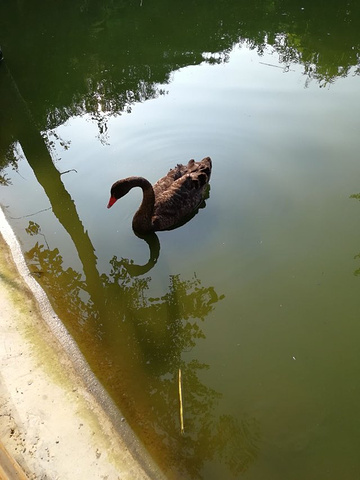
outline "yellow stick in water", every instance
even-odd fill
[[[180,411],[180,418],[181,434],[184,435],[184,427],[183,410],[182,391],[182,378],[181,369],[179,369],[178,383],[179,389],[179,393]]]

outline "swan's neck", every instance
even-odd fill
[[[137,177],[134,181],[133,186],[138,186],[142,188],[143,194],[143,198],[141,204],[139,208],[136,212],[133,218],[132,226],[134,231],[141,234],[145,234],[153,231],[152,219],[154,211],[155,198],[155,194],[152,186],[150,182],[145,179],[141,177]]]

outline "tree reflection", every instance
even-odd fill
[[[206,461],[217,459],[228,466],[230,473],[235,476],[246,471],[256,457],[258,449],[259,429],[255,420],[244,417],[240,420],[222,413],[218,413],[221,394],[201,381],[201,374],[210,367],[196,359],[184,360],[184,353],[192,351],[198,341],[206,337],[200,325],[223,297],[218,295],[213,287],[204,287],[196,276],[186,281],[178,275],[171,275],[165,293],[157,298],[148,297],[151,277],[131,277],[127,268],[131,261],[114,257],[110,260],[111,272],[100,276],[105,309],[100,316],[98,305],[88,294],[88,287],[81,274],[72,268],[64,268],[62,256],[57,248],[51,249],[43,243],[38,242],[25,254],[31,270],[37,277],[52,300],[55,311],[61,312],[61,317],[75,339],[81,338],[80,345],[96,374],[105,381],[108,390],[146,446],[170,476],[178,474],[190,478],[202,478],[201,471]],[[180,435],[177,373],[180,367],[183,375],[185,436]],[[31,221],[26,230],[29,235],[36,236],[42,235],[40,226]]]
[[[54,135],[54,129],[71,117],[88,114],[98,126],[98,138],[105,145],[108,141],[107,121],[109,117],[131,111],[133,104],[167,94],[161,84],[169,83],[173,71],[189,65],[226,62],[234,45],[247,46],[262,55],[266,49],[277,54],[280,61],[286,68],[295,63],[303,66],[306,86],[312,79],[322,86],[330,85],[340,78],[360,74],[360,3],[353,0],[341,4],[335,2],[304,1],[301,7],[290,0],[275,1],[263,0],[251,4],[232,0],[223,0],[210,4],[204,0],[168,4],[162,0],[142,5],[137,1],[115,3],[110,0],[100,2],[76,0],[71,2],[49,3],[41,9],[41,15],[28,3],[8,2],[3,6],[0,24],[2,43],[6,59],[0,63],[0,89],[3,93],[0,99],[0,170],[10,163],[16,167],[17,161],[13,147],[19,138],[23,118],[30,117],[30,122],[45,138],[49,149],[55,154],[54,140],[67,149],[68,145]],[[0,182],[6,185],[9,179],[0,176]]]
[[[30,3],[8,2],[3,7],[0,23],[5,60],[0,64],[0,69],[4,72],[9,68],[26,103],[31,106],[33,118],[41,131],[48,131],[65,122],[69,117],[89,114],[99,126],[99,137],[102,142],[107,143],[107,116],[130,111],[133,105],[166,93],[159,85],[169,83],[173,71],[189,65],[225,62],[235,44],[246,45],[262,54],[268,46],[285,66],[295,63],[303,65],[306,81],[315,80],[321,85],[329,84],[351,72],[358,75],[360,70],[360,49],[359,36],[360,3],[354,0],[341,3],[333,0],[326,3],[306,0],[300,5],[290,0],[260,0],[254,3],[231,0],[223,0],[209,4],[204,0],[176,2],[146,2],[140,7],[139,1],[119,2],[108,0],[102,2],[75,0],[43,5],[40,14]],[[3,109],[5,122],[11,121],[2,104],[0,109],[0,124]],[[9,129],[4,124],[4,141]],[[7,105],[6,96],[2,96],[1,103]],[[18,31],[23,34],[19,41]]]

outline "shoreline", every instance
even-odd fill
[[[14,464],[12,472],[8,473],[4,480],[20,479],[15,470],[17,464],[30,480],[70,480],[84,478],[88,480],[104,478],[111,480],[146,480],[165,478],[147,453],[103,388],[91,371],[75,343],[53,310],[43,290],[31,275],[26,265],[18,242],[1,209],[0,210],[0,328],[1,333],[0,354],[0,459],[7,457]],[[0,479],[5,474],[0,470]]]

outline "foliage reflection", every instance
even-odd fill
[[[146,293],[149,288],[151,277],[133,278],[128,271],[128,263],[114,256],[110,262],[112,268],[109,274],[101,274],[101,304],[96,304],[89,296],[89,289],[81,274],[72,268],[63,269],[63,260],[57,248],[49,248],[38,224],[30,221],[26,233],[37,237],[42,236],[43,243],[38,242],[25,254],[33,275],[37,277],[52,299],[55,310],[59,312],[76,340],[81,338],[81,345],[95,372],[101,378],[106,378],[105,382],[109,392],[122,409],[134,429],[145,441],[146,446],[171,475],[176,471],[191,478],[201,478],[201,471],[206,460],[217,458],[226,464],[233,476],[245,471],[257,456],[259,436],[259,429],[256,421],[245,416],[240,421],[229,415],[216,412],[221,395],[201,381],[201,374],[210,367],[194,359],[185,362],[182,354],[191,350],[199,340],[205,338],[200,322],[205,320],[218,301],[222,299],[212,287],[204,287],[196,276],[189,280],[184,280],[178,275],[170,275],[167,291],[158,298],[149,298]],[[186,436],[180,435],[178,396],[176,376],[180,367],[183,372]]]

